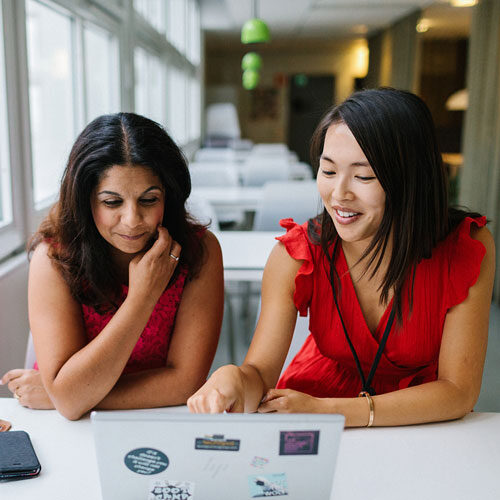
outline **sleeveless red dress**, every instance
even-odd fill
[[[175,318],[180,302],[187,274],[187,268],[181,268],[175,280],[163,293],[157,303],[123,370],[123,374],[136,372],[144,370],[165,367],[170,339],[175,323]],[[86,336],[89,342],[97,336],[109,322],[113,316],[114,312],[99,314],[93,307],[82,304],[82,314]],[[117,305],[121,305],[127,296],[129,287],[122,285],[122,293]],[[39,369],[36,361],[33,369]]]
[[[408,317],[409,307],[406,290],[403,291],[403,324],[399,327],[395,321],[372,383],[377,395],[432,381],[437,379],[439,351],[446,313],[450,308],[466,299],[469,289],[477,280],[486,248],[470,236],[471,223],[481,227],[486,224],[486,217],[467,218],[433,250],[431,258],[422,260],[416,268],[412,314]],[[290,256],[303,262],[295,278],[294,303],[301,316],[309,315],[309,336],[278,382],[277,388],[289,388],[318,397],[356,397],[361,390],[361,383],[352,354],[346,340],[334,302],[328,275],[329,267],[320,245],[313,244],[307,235],[307,223],[299,226],[291,219],[284,219],[279,223],[288,230],[285,235],[275,238],[283,243]],[[339,305],[347,331],[358,355],[364,374],[368,374],[389,317],[392,301],[388,305],[374,333],[369,330],[359,304],[341,246],[334,263],[342,284]]]

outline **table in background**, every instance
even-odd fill
[[[348,429],[343,432],[331,500],[493,500],[499,498],[498,473],[500,469],[500,413],[471,413],[463,419],[456,421],[405,427]],[[76,422],[67,421],[55,411],[36,411],[23,408],[12,398],[0,398],[0,417],[12,422],[14,430],[24,430],[29,433],[43,469],[39,477],[21,481],[0,483],[0,499],[5,500],[101,500],[95,450],[89,417]],[[160,409],[169,412],[186,411],[184,407]]]

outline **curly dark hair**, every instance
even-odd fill
[[[107,169],[115,165],[148,168],[160,179],[166,192],[164,214],[162,224],[182,247],[181,259],[171,280],[171,284],[182,266],[188,270],[188,279],[195,277],[201,268],[205,253],[200,234],[206,227],[196,222],[186,211],[185,203],[191,191],[191,183],[186,159],[180,149],[161,126],[148,118],[132,113],[116,113],[95,118],[81,133],[72,148],[63,176],[58,200],[27,246],[30,254],[42,240],[49,243],[49,256],[56,264],[69,287],[72,295],[77,301],[94,307],[101,312],[115,309],[121,290],[116,270],[113,266],[108,244],[99,233],[95,225],[91,209],[91,194]]]

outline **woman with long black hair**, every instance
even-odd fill
[[[262,310],[250,348],[242,366],[223,366],[187,401],[191,412],[243,411],[340,413],[346,416],[346,426],[401,425],[459,418],[472,410],[479,394],[487,342],[488,324],[494,273],[494,243],[483,216],[448,207],[446,180],[430,113],[421,99],[411,93],[390,89],[376,89],[357,92],[340,105],[328,111],[312,137],[312,158],[317,166],[317,184],[324,206],[323,213],[302,226],[289,219],[281,221],[287,231],[270,255],[263,275]],[[297,313],[309,316],[310,335],[278,382],[293,332]]]

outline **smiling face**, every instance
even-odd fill
[[[384,214],[386,196],[383,189],[367,159],[352,133],[345,123],[340,122],[330,126],[326,134],[317,177],[317,184],[324,206],[331,217],[338,233],[344,245],[355,244],[361,252],[368,246],[379,228]]]
[[[156,236],[158,225],[162,222],[164,213],[165,195],[161,181],[150,169],[138,166],[131,167],[115,165],[106,170],[98,184],[94,189],[91,196],[91,208],[95,224],[99,233],[112,248],[112,255],[117,256],[126,254],[131,257],[144,249],[150,239]]]

